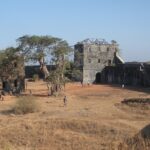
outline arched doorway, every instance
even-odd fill
[[[96,74],[96,81],[95,79],[96,83],[101,83],[101,73],[100,72]]]

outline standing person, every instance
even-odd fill
[[[67,106],[67,98],[65,94],[63,101],[64,102],[64,106]]]
[[[64,90],[65,92],[66,83],[65,81],[64,84]]]
[[[52,87],[51,85],[50,92],[51,90],[51,94],[52,96],[54,92]]]
[[[32,96],[32,90],[30,88],[29,93],[29,95]]]
[[[48,90],[48,96],[51,96],[51,92],[52,91]]]
[[[28,80],[26,78],[25,80],[25,92],[27,90],[28,84]]]
[[[123,89],[125,87],[123,83],[122,86]]]
[[[0,96],[0,100],[3,101],[4,101],[4,98],[2,92],[1,92]]]

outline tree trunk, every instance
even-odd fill
[[[49,72],[46,65],[44,61],[44,57],[43,57],[39,59],[40,67],[41,71],[44,73],[45,79],[49,76]]]

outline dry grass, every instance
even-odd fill
[[[120,150],[124,150],[126,147],[128,150],[130,145],[134,145],[134,138],[137,134],[144,126],[148,124],[150,120],[149,111],[148,109],[142,109],[143,113],[139,113],[137,106],[127,106],[121,105],[116,107],[115,105],[116,103],[120,104],[123,99],[128,98],[137,97],[145,94],[143,93],[119,88],[115,88],[103,85],[96,85],[83,87],[79,84],[70,83],[66,85],[66,90],[64,94],[67,95],[68,100],[67,107],[64,107],[63,100],[63,96],[53,97],[48,97],[47,94],[46,84],[38,81],[39,82],[33,82],[28,84],[28,88],[32,90],[32,94],[36,96],[36,101],[40,106],[40,111],[34,113],[30,113],[25,115],[15,115],[2,113],[3,111],[8,110],[13,107],[17,99],[14,97],[5,97],[5,101],[1,102],[0,113],[0,150]],[[147,93],[146,97],[150,96]],[[143,145],[142,150],[145,148]],[[26,94],[29,94],[28,90]]]
[[[131,138],[129,138],[123,142],[123,143],[119,145],[120,149],[121,150],[129,150],[127,149],[134,150],[149,150],[150,148],[150,124],[145,127],[137,134],[133,137]]]
[[[0,146],[1,149],[4,149],[9,146],[10,148],[12,147],[17,150],[18,149],[19,150],[23,148],[21,147],[25,147],[28,149],[41,149],[45,150],[50,148],[51,146],[51,149],[70,150],[77,150],[81,149],[92,150],[107,149],[114,148],[119,144],[120,138],[124,138],[122,132],[116,129],[109,126],[102,125],[97,122],[93,122],[81,120],[72,120],[52,119],[48,119],[50,120],[42,121],[35,121],[26,123],[26,122],[22,120],[22,122],[16,125],[12,125],[11,128],[3,128],[3,130],[0,130],[1,131]],[[107,145],[106,143],[107,140]]]
[[[144,104],[140,103],[142,104],[136,103],[131,103],[127,104],[119,103],[114,105],[116,106],[116,107],[126,112],[129,112],[137,116],[138,118],[138,116],[147,117],[148,114],[149,116],[150,112],[150,104]]]
[[[15,105],[12,110],[12,112],[14,112],[16,114],[24,114],[36,112],[39,110],[39,106],[36,100],[35,100],[36,98],[32,96],[24,96],[26,97],[22,97],[18,98],[18,99],[15,104]]]

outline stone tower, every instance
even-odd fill
[[[74,60],[76,68],[82,72],[82,76],[81,79],[83,82],[84,83],[88,83],[101,82],[103,78],[103,73],[102,75],[103,69],[107,66],[113,66],[117,63],[121,63],[124,61],[119,57],[118,53],[119,47],[118,49],[118,44],[114,41],[113,40],[111,44],[104,40],[92,39],[86,39],[85,41],[79,42],[74,46],[75,50],[74,55]]]
[[[9,93],[10,92],[15,93],[13,94],[22,92],[25,88],[25,77],[24,62],[24,58],[21,56],[19,56],[15,54],[13,59],[9,61],[9,63],[4,67],[2,72],[1,75],[2,86],[2,90]]]

